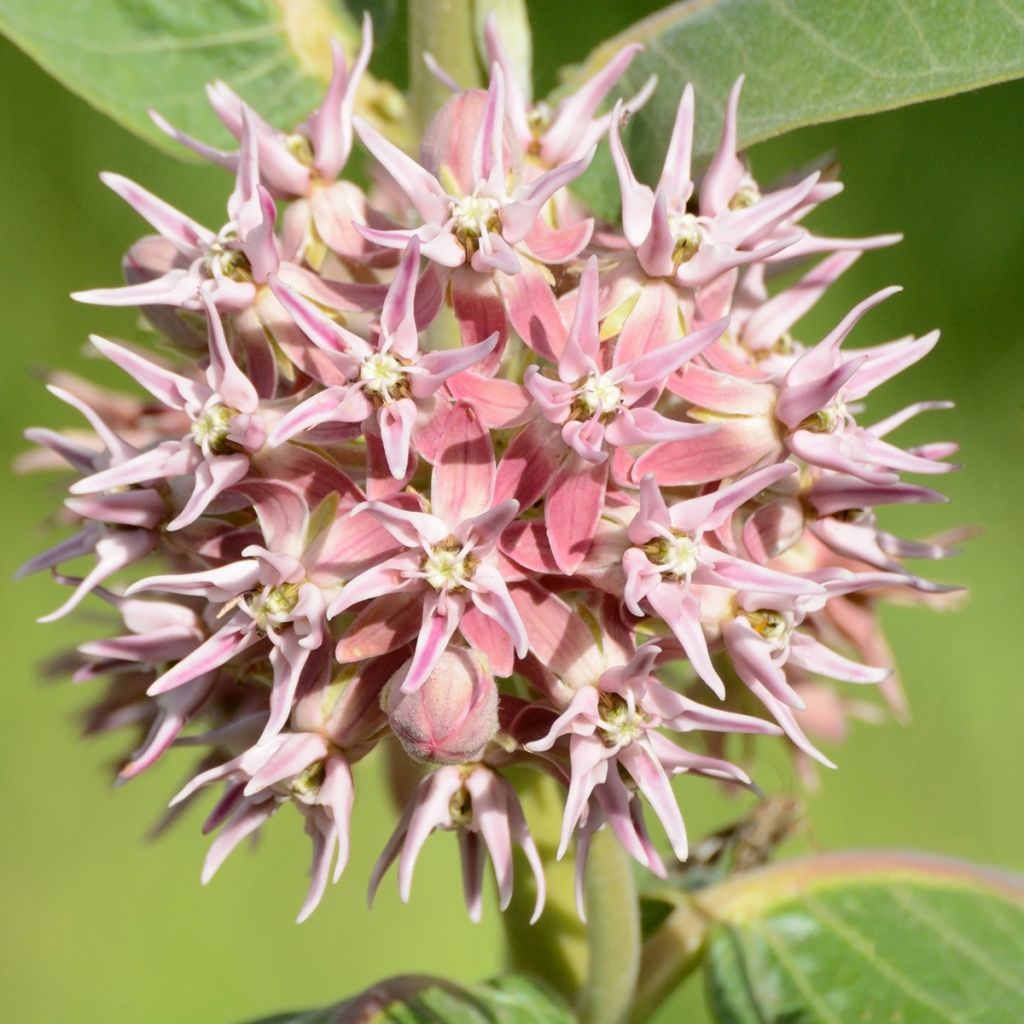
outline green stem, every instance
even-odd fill
[[[517,858],[515,887],[512,902],[503,916],[509,969],[541,978],[571,1002],[575,1000],[586,976],[587,958],[586,931],[576,912],[574,886],[574,866],[570,860],[555,861],[563,808],[562,790],[554,780],[533,771],[524,772],[516,781],[524,812],[545,867],[547,894],[544,913],[536,925],[530,925],[536,892],[532,876],[523,858]]]
[[[455,81],[465,89],[480,87],[483,81],[475,42],[474,0],[409,0],[409,43],[410,101],[417,137],[421,137],[426,127],[448,97],[448,90],[430,73],[423,60],[424,53],[429,52]]]
[[[632,1012],[629,1019],[633,1024],[640,1024],[650,1018],[663,1002],[702,962],[708,930],[713,920],[700,910],[687,894],[674,894],[675,908],[643,944]]]
[[[640,964],[641,935],[637,895],[632,866],[627,855],[611,831],[607,828],[593,835],[587,866],[585,885],[589,951],[587,977],[578,1004],[582,1024],[624,1024],[629,1020]]]

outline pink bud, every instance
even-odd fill
[[[476,759],[498,728],[498,694],[495,682],[477,654],[463,648],[450,648],[444,653],[423,685],[414,693],[402,693],[401,686],[408,669],[408,664],[393,676],[386,691],[386,704],[391,726],[407,753],[417,760],[446,765],[461,764]]]

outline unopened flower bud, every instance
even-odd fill
[[[461,764],[476,759],[498,728],[498,692],[493,678],[477,655],[465,648],[452,648],[444,653],[423,685],[414,693],[402,693],[401,685],[409,668],[407,664],[390,680],[385,698],[390,724],[408,754],[417,760],[439,764]]]

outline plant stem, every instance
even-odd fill
[[[429,52],[455,81],[466,90],[482,85],[481,67],[477,55],[474,26],[474,0],[410,0],[408,44],[409,61],[410,101],[417,137],[421,138],[426,126],[448,97],[448,91],[425,66],[424,53]]]
[[[607,828],[593,835],[587,866],[585,885],[589,951],[587,978],[578,1003],[582,1024],[624,1024],[629,1020],[640,963],[641,935],[637,895],[632,866],[627,855],[611,831]]]
[[[564,802],[558,784],[547,776],[532,771],[523,772],[517,786],[525,814],[545,867],[547,898],[543,915],[535,926],[528,924],[533,911],[536,889],[524,859],[516,858],[516,883],[511,904],[503,916],[510,969],[541,978],[571,1002],[575,1000],[584,980],[587,964],[586,931],[576,912],[574,885],[574,867],[571,861],[555,861]]]
[[[679,893],[674,897],[675,908],[664,921],[643,944],[632,1012],[629,1019],[633,1024],[641,1024],[652,1016],[659,1006],[702,961],[709,927],[713,922],[686,893]]]

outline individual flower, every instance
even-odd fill
[[[419,241],[412,239],[387,293],[379,320],[369,341],[328,318],[281,282],[272,280],[274,293],[305,334],[325,356],[327,369],[322,375],[324,388],[294,407],[274,426],[269,443],[279,445],[301,432],[325,423],[352,423],[372,428],[379,437],[391,476],[401,480],[407,475],[417,421],[432,409],[434,396],[450,377],[478,364],[494,350],[497,340],[496,334],[474,346],[449,350],[421,352],[415,312],[416,286],[420,254]]]
[[[197,597],[222,606],[216,617],[217,628],[155,680],[149,689],[152,696],[168,693],[221,665],[264,640],[270,642],[269,658],[273,677],[268,715],[260,742],[268,741],[285,726],[311,655],[329,640],[326,617],[328,600],[340,580],[396,550],[390,536],[368,515],[336,517],[337,499],[319,517],[296,490],[280,482],[248,485],[268,546],[251,543],[242,550],[243,559],[196,572],[148,577],[130,586],[129,595],[148,590]]]
[[[605,503],[613,450],[673,439],[694,439],[714,432],[718,427],[671,418],[654,409],[668,376],[713,343],[725,327],[724,323],[714,324],[639,358],[619,361],[620,346],[615,346],[610,358],[601,346],[598,310],[598,265],[592,257],[584,269],[578,288],[574,318],[558,357],[556,380],[543,375],[536,363],[526,368],[523,384],[546,420],[558,426],[561,445],[550,432],[531,424],[510,447],[503,465],[503,482],[526,506],[546,491],[545,521],[553,555],[562,571],[572,573],[586,554]],[[521,474],[529,469],[531,490],[523,493]],[[538,467],[549,466],[549,478],[544,480]]]
[[[503,72],[506,95],[506,112],[511,128],[523,152],[544,168],[552,168],[583,157],[607,134],[613,115],[597,115],[597,110],[643,48],[638,42],[625,45],[591,77],[562,99],[553,108],[543,101],[534,103],[529,83],[520,82],[499,33],[497,18],[491,13],[485,22],[484,41],[489,62]],[[653,75],[638,93],[624,104],[631,112],[640,109],[653,92],[657,79]]]
[[[91,571],[77,581],[71,594],[57,610],[41,618],[42,622],[55,621],[72,611],[92,591],[116,573],[151,554],[156,545],[154,530],[164,517],[165,503],[154,489],[140,487],[111,494],[71,497],[65,502],[68,508],[80,521],[80,527],[75,534],[23,564],[16,574],[18,578],[47,569],[55,569],[66,561],[93,553],[96,559]],[[30,429],[25,436],[49,450],[86,477],[116,469],[138,457],[138,451],[109,426],[87,403],[64,389],[50,385],[50,392],[80,412],[92,427],[102,450],[45,429]]]
[[[526,655],[528,644],[522,622],[508,592],[496,549],[497,539],[519,509],[514,498],[493,505],[494,459],[487,433],[469,407],[455,406],[449,418],[431,480],[431,513],[405,510],[383,501],[368,501],[352,511],[371,515],[405,550],[349,580],[329,607],[331,618],[359,603],[388,595],[399,595],[422,610],[422,619],[411,664],[400,689],[413,693],[425,683],[455,633],[468,606],[495,622],[520,657]],[[472,645],[476,636],[462,636]]]
[[[570,778],[559,850],[562,857],[596,787],[605,782],[622,767],[650,803],[665,830],[675,855],[685,861],[688,850],[684,820],[669,781],[672,770],[704,771],[746,784],[750,780],[742,770],[724,762],[691,760],[657,729],[664,728],[681,734],[697,729],[724,730],[732,732],[771,732],[773,727],[758,719],[703,707],[654,680],[652,673],[661,649],[651,643],[638,649],[626,664],[607,668],[593,684],[580,687],[544,737],[527,744],[527,749],[537,752],[549,751],[562,736],[569,737]],[[624,813],[606,806],[603,813]]]
[[[431,173],[391,143],[366,122],[356,118],[355,129],[360,138],[406,194],[424,224],[416,228],[385,231],[362,228],[364,236],[381,245],[404,249],[413,237],[419,238],[423,255],[444,267],[455,268],[467,263],[482,275],[497,271],[516,275],[522,267],[516,248],[526,241],[547,202],[587,168],[594,151],[558,166],[527,183],[509,184],[515,177],[506,155],[503,132],[505,120],[505,77],[498,65],[494,65],[479,131],[472,146],[471,179],[465,191],[450,191]],[[564,253],[552,254],[551,262],[560,262],[576,253],[568,249]],[[459,143],[466,148],[465,126]]]
[[[184,413],[192,423],[189,434],[179,440],[170,440],[81,479],[70,488],[73,495],[89,495],[166,478],[193,477],[193,486],[184,506],[166,527],[173,531],[193,523],[219,494],[245,477],[252,455],[262,448],[267,434],[259,413],[260,399],[255,387],[234,360],[211,296],[202,290],[199,297],[207,316],[209,362],[203,380],[193,380],[165,368],[113,342],[93,335],[92,342],[99,352],[129,374],[166,406]]]
[[[361,46],[350,69],[343,49],[337,40],[331,39],[332,74],[322,104],[290,133],[280,131],[248,109],[239,96],[223,81],[215,81],[207,87],[207,97],[222,124],[241,145],[242,149],[233,153],[219,150],[177,130],[155,111],[149,115],[165,134],[203,158],[237,173],[246,155],[246,134],[250,135],[249,149],[254,150],[262,182],[276,198],[293,198],[307,196],[317,183],[332,184],[346,166],[353,144],[352,120],[357,90],[366,71],[373,45],[373,25],[368,13],[363,13]]]
[[[118,175],[105,173],[100,178],[156,229],[168,249],[167,269],[150,280],[120,287],[74,292],[77,301],[116,306],[150,306],[165,305],[193,309],[201,308],[200,293],[208,294],[215,307],[224,310],[245,309],[254,302],[257,286],[279,267],[280,255],[274,229],[276,210],[272,197],[260,183],[256,129],[252,112],[242,107],[242,148],[239,154],[235,187],[227,203],[228,221],[217,233],[209,230],[138,185]]]
[[[369,892],[372,899],[385,872],[397,858],[400,897],[406,903],[410,896],[415,862],[424,843],[432,832],[438,829],[457,832],[462,863],[465,899],[471,919],[479,922],[482,910],[483,873],[486,855],[490,856],[497,879],[500,909],[505,910],[511,901],[513,882],[513,846],[520,846],[535,878],[537,894],[531,924],[539,918],[545,902],[546,886],[541,859],[528,829],[516,792],[506,780],[481,762],[462,766],[445,766],[434,771],[420,783],[372,873]]]
[[[822,587],[814,581],[761,566],[727,553],[708,540],[742,504],[796,469],[792,464],[783,463],[758,471],[720,490],[668,506],[652,476],[645,477],[640,486],[640,507],[629,526],[628,537],[633,546],[626,550],[622,559],[625,576],[623,602],[634,615],[642,616],[644,602],[670,627],[696,671],[720,698],[725,696],[725,686],[712,663],[701,623],[700,600],[691,585],[726,587],[735,591],[805,596],[822,594]]]
[[[394,664],[386,660],[369,664],[361,671],[331,679],[325,658],[321,677],[296,706],[296,730],[278,733],[266,741],[252,746],[260,727],[260,716],[242,717],[209,740],[244,748],[236,757],[200,772],[173,798],[172,806],[191,800],[201,788],[224,781],[226,790],[204,823],[204,831],[220,830],[205,859],[201,880],[206,884],[240,842],[261,828],[283,804],[291,802],[302,815],[313,846],[310,886],[297,920],[304,921],[318,906],[330,877],[337,883],[347,864],[354,789],[351,765],[371,750],[384,724],[378,696]]]
[[[687,440],[656,444],[637,459],[632,469],[634,480],[652,472],[659,484],[670,486],[699,484],[733,475],[792,454],[814,466],[854,476],[873,484],[897,483],[901,472],[937,474],[957,468],[941,460],[949,450],[906,451],[886,441],[884,436],[916,414],[938,407],[935,403],[918,403],[868,428],[858,424],[855,417],[860,401],[883,383],[927,355],[938,341],[938,332],[846,353],[840,347],[864,313],[900,289],[883,289],[854,307],[822,341],[798,355],[778,382],[752,379],[739,380],[724,373],[710,370],[690,375],[669,386],[699,408],[690,411],[695,418],[721,422],[713,444],[700,450]]]

